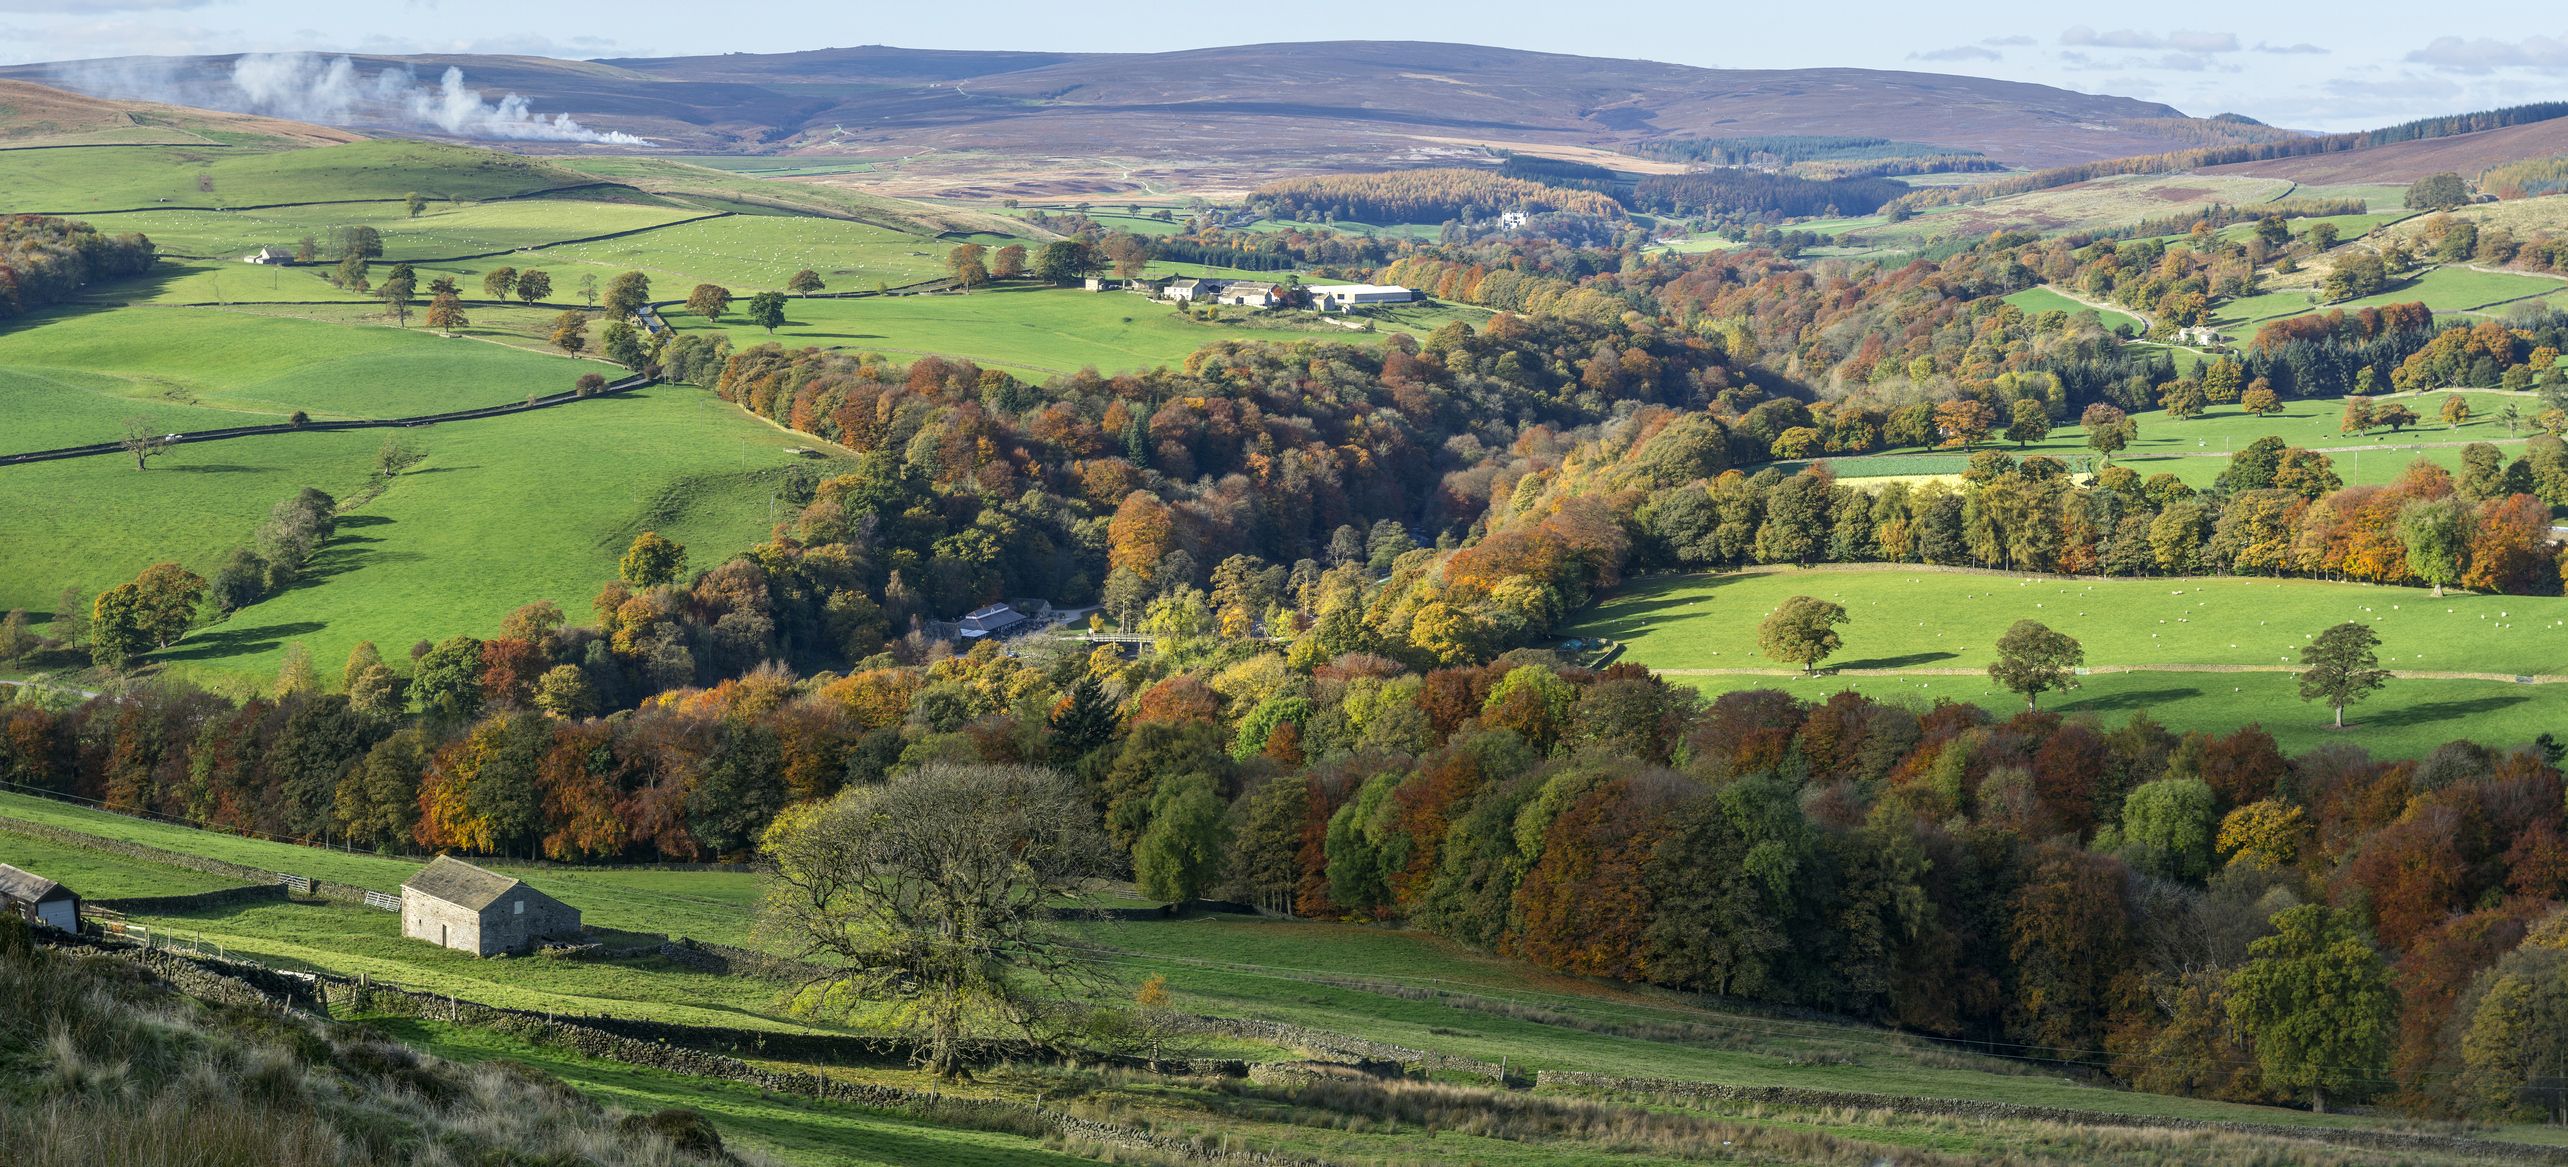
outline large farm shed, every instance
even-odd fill
[[[0,864],[0,912],[21,917],[32,924],[41,924],[76,934],[80,928],[80,896],[53,881],[12,866]]]
[[[579,911],[512,878],[442,855],[401,885],[403,935],[481,956],[526,951],[541,939],[578,934],[582,924]]]

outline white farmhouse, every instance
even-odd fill
[[[1326,310],[1345,311],[1357,306],[1411,302],[1419,298],[1414,290],[1399,286],[1351,284],[1347,285],[1320,285],[1307,289],[1314,305]]]

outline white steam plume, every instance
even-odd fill
[[[424,83],[406,67],[388,67],[368,78],[349,57],[327,58],[311,53],[248,54],[238,58],[226,80],[187,80],[167,68],[136,67],[140,62],[118,62],[112,67],[86,66],[61,77],[69,87],[107,96],[168,102],[334,125],[407,125],[435,128],[454,136],[481,139],[591,143],[642,146],[650,142],[633,134],[588,129],[566,114],[547,118],[535,113],[526,99],[511,92],[494,103],[467,85],[461,68],[448,67],[435,87]]]

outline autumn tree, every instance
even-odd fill
[[[520,272],[513,266],[502,265],[487,272],[481,284],[487,299],[506,300],[516,291]]]
[[[2440,417],[2448,429],[2456,428],[2471,421],[2472,413],[2467,397],[2459,393],[2452,393],[2445,397],[2439,411]]]
[[[1028,251],[1022,243],[1011,243],[997,249],[992,256],[989,270],[992,277],[998,279],[1010,279],[1021,278],[1027,273]]]
[[[1130,571],[1145,580],[1151,579],[1161,561],[1175,546],[1172,513],[1166,504],[1150,492],[1137,490],[1128,494],[1118,506],[1109,523],[1107,534],[1110,570]]]
[[[1969,449],[1986,438],[1995,425],[1995,411],[1984,402],[1965,398],[1940,403],[1934,407],[1934,425],[1943,445]]]
[[[2368,396],[2354,395],[2345,399],[2340,421],[2340,433],[2365,434],[2378,423],[2375,418],[2375,404]]]
[[[1760,649],[1768,658],[1802,665],[1806,675],[1815,675],[1816,663],[1837,651],[1843,642],[1835,627],[1850,620],[1844,608],[1836,603],[1807,596],[1792,596],[1774,609],[1759,626]]]
[[[786,290],[798,296],[807,296],[825,289],[826,285],[822,277],[813,269],[805,268],[794,273],[787,282]]]
[[[565,353],[575,355],[583,351],[587,346],[586,330],[589,320],[585,312],[570,310],[559,314],[553,320],[549,338],[551,343]]]
[[[458,330],[469,326],[470,322],[460,297],[451,292],[441,292],[433,297],[425,315],[425,321],[428,326],[450,336]]]
[[[758,931],[793,955],[824,966],[792,999],[803,1012],[888,1011],[892,1020],[922,1037],[920,1062],[939,1078],[958,1079],[966,1071],[963,1041],[974,1028],[993,1023],[1033,1033],[1049,999],[1082,978],[1086,955],[1060,933],[1054,905],[1081,897],[1087,881],[1107,870],[1107,849],[1086,790],[1052,771],[1027,766],[970,766],[934,762],[875,786],[852,786],[830,801],[797,804],[781,812],[761,838],[760,854],[771,866],[762,900]]]
[[[2283,405],[2278,395],[2264,378],[2258,378],[2243,391],[2240,401],[2243,412],[2253,416],[2265,417],[2282,413]]]
[[[958,245],[950,250],[946,259],[946,266],[951,278],[965,292],[989,280],[989,273],[986,266],[987,248],[982,244],[967,242]]]
[[[2122,409],[2098,401],[2086,407],[2082,414],[2080,423],[2085,433],[2085,444],[2106,459],[2126,448],[2137,435],[2137,426]]]
[[[2399,1003],[2385,964],[2353,913],[2312,903],[2278,912],[2270,922],[2275,932],[2250,944],[2251,959],[2227,978],[2229,1017],[2250,1039],[2269,1087],[2308,1091],[2313,1111],[2324,1113],[2329,1092],[2342,1095],[2382,1078],[2386,1072]]]
[[[2028,709],[2038,710],[2038,698],[2042,692],[2076,688],[2075,670],[2084,663],[2083,649],[2077,640],[2033,620],[2018,620],[1996,642],[1997,657],[1988,668],[1989,676],[2002,686],[2027,698]]]
[[[2208,397],[2201,385],[2189,380],[2179,379],[2162,385],[2159,391],[2159,401],[2163,410],[2171,417],[2180,420],[2188,420],[2202,415]]]
[[[2375,650],[2380,638],[2369,626],[2358,622],[2345,622],[2323,631],[2300,651],[2304,671],[2299,674],[2299,694],[2304,701],[2324,700],[2333,708],[2335,728],[2342,729],[2345,706],[2361,701],[2383,686],[2391,673],[2379,667]]]
[[[724,312],[728,310],[732,302],[732,296],[729,290],[721,285],[706,283],[697,285],[692,289],[685,303],[686,309],[706,320],[708,324],[717,323]]]
[[[633,540],[619,562],[619,579],[636,587],[650,587],[673,583],[684,574],[687,562],[685,547],[654,531],[645,531]]]

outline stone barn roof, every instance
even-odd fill
[[[404,889],[475,911],[484,909],[519,885],[521,881],[442,855],[402,884]]]
[[[77,898],[67,889],[57,883],[10,865],[0,864],[0,898],[29,903],[40,903],[63,898]]]

